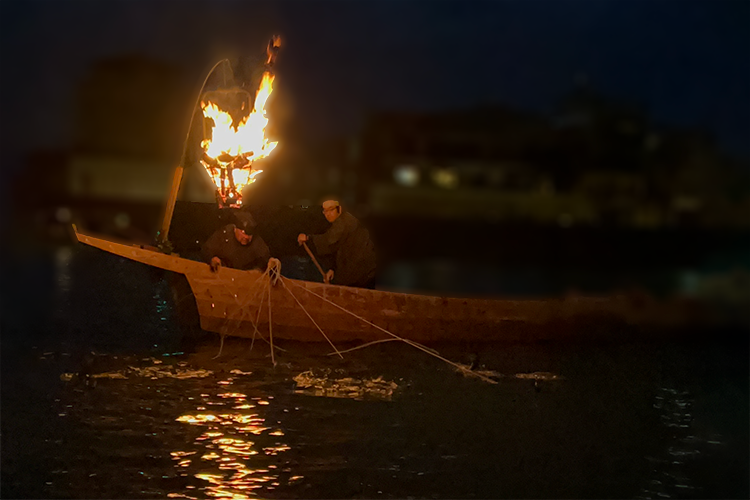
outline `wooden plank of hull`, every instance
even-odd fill
[[[309,290],[395,334],[419,342],[452,341],[484,341],[557,340],[581,334],[565,329],[577,318],[611,319],[631,324],[666,326],[677,326],[706,321],[705,311],[691,303],[633,304],[626,300],[615,298],[593,298],[534,300],[492,300],[449,298],[353,288],[327,284],[286,279],[287,289],[279,283],[270,287],[274,337],[306,341],[326,341],[291,295],[290,290],[334,343],[355,340],[369,341],[390,338],[386,334],[304,290]],[[262,272],[221,268],[216,274],[204,263],[165,254],[149,249],[75,232],[79,242],[149,265],[185,275],[195,296],[202,329],[222,334],[249,338],[253,336],[255,320],[264,297],[258,330],[266,337],[268,333],[267,279]]]

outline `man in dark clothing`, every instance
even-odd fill
[[[374,288],[376,271],[376,257],[373,243],[370,238],[368,230],[351,214],[343,210],[338,201],[328,200],[323,203],[323,212],[326,218],[331,224],[330,228],[323,234],[309,236],[305,234],[300,234],[297,241],[300,245],[304,242],[311,241],[319,255],[333,255],[335,259],[334,267],[328,272],[327,278],[335,284],[363,288]]]
[[[250,214],[238,213],[234,224],[229,224],[218,230],[206,241],[202,248],[203,259],[210,264],[212,270],[216,271],[221,265],[243,270],[256,269],[265,270],[271,255],[268,247],[260,236],[254,234],[255,225]]]

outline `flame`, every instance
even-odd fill
[[[234,125],[232,116],[210,101],[201,103],[204,117],[212,119],[214,123],[210,139],[202,140],[201,145],[208,159],[201,161],[218,190],[224,202],[234,205],[241,205],[241,192],[245,186],[255,181],[256,176],[263,171],[253,169],[253,162],[268,156],[275,148],[278,143],[269,141],[264,134],[269,121],[265,110],[265,105],[273,90],[274,76],[265,71],[256,95],[253,110],[238,124]]]

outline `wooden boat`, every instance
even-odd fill
[[[640,332],[654,326],[663,334],[670,327],[722,324],[725,318],[693,301],[677,300],[662,303],[647,299],[635,300],[625,297],[551,299],[547,300],[491,300],[441,297],[361,289],[282,278],[271,281],[268,275],[258,271],[244,271],[226,268],[213,273],[207,264],[165,253],[171,246],[167,237],[187,155],[192,119],[191,112],[182,158],[176,170],[157,241],[164,251],[110,240],[74,231],[78,241],[123,257],[185,276],[195,298],[202,329],[224,335],[252,337],[259,331],[264,333],[272,329],[274,337],[304,341],[325,341],[327,337],[331,342],[384,340],[396,336],[422,343],[449,341],[533,341],[578,338],[612,339],[616,332],[633,332],[617,326],[638,326]],[[226,60],[222,60],[212,68],[201,87],[193,110],[197,109],[206,82],[213,71]]]
[[[721,320],[708,309],[692,301],[659,302],[618,297],[594,297],[540,300],[494,300],[463,298],[451,298],[355,288],[283,278],[270,285],[269,276],[259,271],[245,271],[227,268],[212,272],[207,264],[167,254],[141,246],[117,242],[76,231],[76,238],[80,242],[123,257],[185,276],[195,297],[202,329],[224,335],[252,338],[256,334],[255,323],[263,336],[268,337],[270,303],[273,338],[303,341],[326,341],[320,330],[333,342],[372,341],[391,338],[391,334],[422,343],[450,341],[473,342],[495,341],[522,342],[580,339],[620,340],[616,332],[645,332],[652,326],[662,332],[679,327],[717,324]],[[635,325],[636,329],[618,328]]]

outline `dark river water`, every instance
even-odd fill
[[[343,360],[328,356],[327,346],[280,342],[274,368],[264,342],[227,341],[220,356],[218,336],[188,337],[177,324],[173,297],[164,276],[148,268],[92,249],[78,248],[5,261],[3,272],[2,349],[2,498],[747,498],[750,494],[748,333],[705,332],[704,342],[674,343],[502,345],[436,345],[441,355],[461,363],[473,363],[497,381],[496,385],[463,376],[449,365],[407,345],[391,342],[347,353]]]

